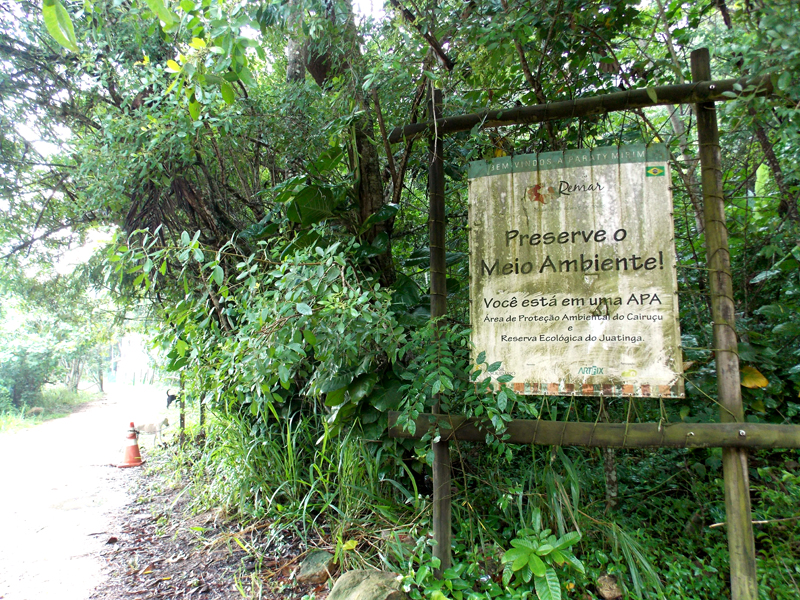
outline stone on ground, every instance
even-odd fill
[[[334,556],[329,552],[322,550],[314,550],[309,553],[302,562],[297,577],[297,583],[302,584],[321,584],[328,580],[334,568]]]
[[[604,600],[617,600],[623,598],[623,593],[618,584],[614,576],[605,574],[599,577],[596,583],[598,592]]]
[[[399,590],[400,585],[396,576],[388,572],[364,570],[353,570],[345,573],[337,580],[332,590],[328,596],[327,600],[403,600],[407,598],[406,594]]]

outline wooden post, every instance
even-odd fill
[[[443,137],[434,133],[429,140],[430,160],[428,180],[429,194],[429,222],[431,319],[436,319],[445,315],[447,294],[446,285],[445,210],[445,191],[443,157]],[[439,578],[451,565],[452,510],[451,501],[451,468],[448,441],[433,442],[433,534],[437,544],[434,548],[434,556],[440,559],[440,566],[436,573]],[[441,117],[442,91],[433,89],[429,96],[429,116],[434,120]],[[441,407],[437,399],[433,407],[433,414],[441,414]]]
[[[185,405],[184,382],[184,374],[182,370],[179,375],[180,379],[179,399],[180,415],[179,421],[180,436],[179,441],[181,448],[185,445]]]
[[[713,327],[713,338],[718,384],[718,395],[723,423],[744,421],[736,334],[734,324],[734,308],[727,229],[725,219],[719,137],[714,102],[695,104],[697,122],[706,232],[706,245],[710,284]],[[730,563],[732,600],[757,600],[757,586],[756,567],[747,464],[747,451],[743,448],[723,448],[723,466]],[[711,80],[709,50],[704,48],[691,52],[692,80],[696,83]]]

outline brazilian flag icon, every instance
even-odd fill
[[[647,166],[646,169],[646,176],[648,177],[665,176],[665,168],[661,166]]]

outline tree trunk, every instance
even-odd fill
[[[288,38],[286,49],[287,61],[287,82],[303,83],[305,77],[305,61],[306,57],[305,42],[302,37],[302,30],[300,26],[302,22],[302,13],[303,9],[301,0],[289,0],[288,5],[288,12],[289,16],[287,20]]]
[[[307,68],[319,86],[324,88],[329,78],[340,74],[346,69],[357,72],[353,66],[361,62],[360,41],[355,24],[351,2],[347,0],[344,6],[344,21],[339,24],[344,33],[340,42],[344,48],[338,50],[335,61],[331,53],[310,55],[306,48],[307,42],[301,36],[302,9],[299,0],[290,0],[290,38],[287,47],[287,81],[303,81]],[[352,95],[363,112],[353,123],[355,147],[351,153],[358,178],[356,191],[359,204],[359,225],[383,207],[386,197],[377,145],[380,138],[376,133],[372,105],[357,81]],[[377,265],[375,269],[380,275],[381,285],[390,286],[396,278],[391,249],[391,237],[393,218],[374,225],[364,235],[365,241],[371,243],[383,232],[390,237],[386,252],[376,258]],[[328,16],[335,22],[335,15],[332,11]]]

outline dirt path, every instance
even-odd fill
[[[0,435],[0,600],[38,600],[48,598],[63,600],[85,600],[106,577],[103,571],[104,562],[100,554],[113,531],[113,518],[129,502],[128,490],[131,479],[137,476],[134,469],[118,469],[108,465],[119,462],[128,422],[149,412],[155,416],[159,410],[160,388],[120,388],[109,390],[107,399],[96,401],[65,418],[46,422],[31,429]]]

